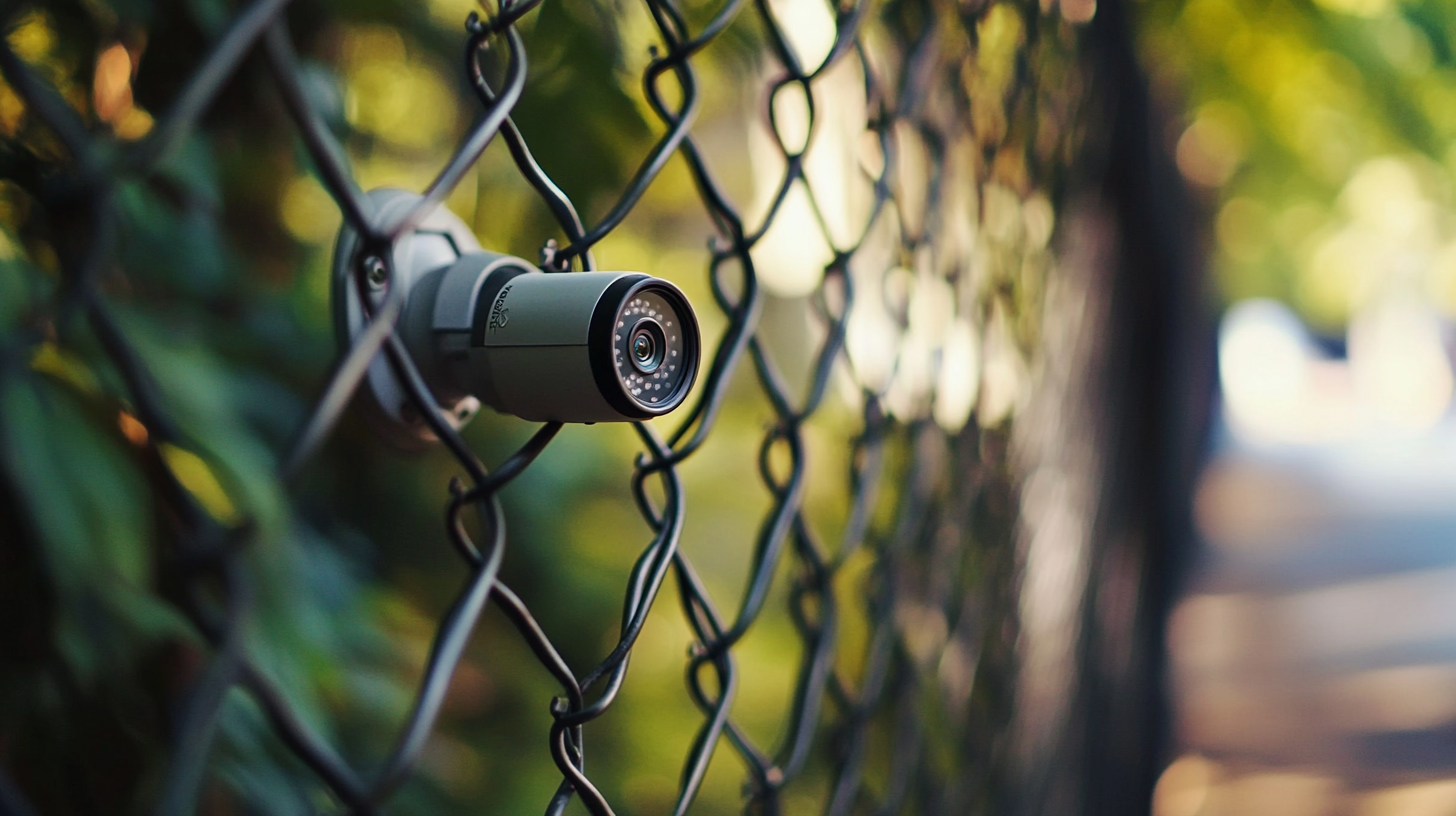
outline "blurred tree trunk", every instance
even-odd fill
[[[1152,789],[1171,748],[1171,703],[1165,675],[1165,619],[1191,534],[1191,495],[1211,398],[1214,361],[1212,308],[1204,290],[1202,212],[1177,171],[1168,135],[1181,131],[1180,111],[1154,98],[1135,50],[1132,11],[1126,0],[1102,2],[1088,31],[1089,135],[1060,213],[1059,270],[1048,292],[1044,346],[1047,372],[1017,445],[1028,480],[1022,496],[1022,639],[1017,721],[1014,725],[1016,812],[1030,816],[1077,813],[1115,816],[1150,813]]]

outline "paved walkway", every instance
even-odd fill
[[[1456,816],[1456,429],[1455,425],[1421,438],[1372,440],[1326,448],[1255,449],[1227,440],[1206,471],[1197,498],[1197,516],[1204,540],[1202,555],[1170,625],[1179,734],[1186,753],[1165,775],[1157,796],[1156,816],[1346,816]]]

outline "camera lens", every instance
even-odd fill
[[[631,336],[631,363],[639,373],[652,374],[662,365],[666,344],[663,328],[657,321],[649,317],[638,321],[633,328]]]
[[[679,404],[686,395],[696,372],[698,335],[695,319],[680,292],[664,282],[648,279],[628,291],[617,314],[612,351],[617,377],[632,404],[652,415],[662,413]]]
[[[634,340],[634,352],[639,370],[650,372],[649,366],[653,362],[652,358],[655,354],[655,345],[649,335],[645,331],[638,334]]]

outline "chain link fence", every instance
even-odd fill
[[[499,611],[552,680],[531,698],[550,713],[549,734],[523,748],[554,764],[560,783],[540,796],[548,815],[581,806],[596,816],[620,812],[590,762],[593,734],[616,727],[608,714],[634,686],[628,662],[649,619],[678,609],[691,631],[685,690],[698,712],[668,810],[689,812],[715,762],[739,772],[750,813],[1003,813],[1035,799],[1058,755],[1044,735],[1064,731],[1094,582],[1106,579],[1082,543],[1062,553],[1037,547],[1050,526],[1096,518],[1102,424],[1074,421],[1099,392],[1076,372],[1109,356],[1096,342],[1114,308],[1075,324],[1085,305],[1109,301],[1112,285],[1067,271],[1051,252],[1054,234],[1092,235],[1067,253],[1096,268],[1098,231],[1062,212],[1074,165],[1098,123],[1085,23],[1095,7],[923,0],[831,4],[819,10],[818,41],[788,4],[742,0],[688,7],[671,0],[645,0],[656,44],[640,82],[658,134],[602,215],[585,221],[511,117],[535,81],[521,31],[543,0],[518,0],[471,16],[456,37],[480,112],[411,212],[383,221],[359,186],[289,33],[284,0],[260,0],[231,14],[152,124],[130,137],[71,79],[26,57],[14,33],[29,11],[6,4],[10,38],[0,51],[8,190],[6,263],[15,271],[4,331],[9,591],[60,597],[56,541],[87,537],[37,508],[38,473],[72,453],[27,442],[17,418],[54,411],[33,381],[58,382],[84,396],[89,414],[115,421],[144,483],[119,492],[154,508],[161,523],[144,556],[156,568],[151,590],[192,627],[196,660],[161,706],[173,715],[161,761],[141,767],[117,760],[146,809],[161,814],[274,811],[255,779],[225,774],[231,806],[213,795],[226,702],[242,691],[278,740],[272,756],[319,812],[384,813],[427,754],[456,672],[488,607]],[[132,294],[126,199],[137,185],[162,184],[198,128],[247,137],[249,123],[209,121],[208,110],[231,83],[244,79],[280,99],[308,165],[362,243],[353,284],[367,293],[366,259],[392,259],[391,245],[449,198],[497,140],[560,228],[539,251],[546,271],[595,270],[594,248],[621,226],[674,161],[685,167],[713,232],[702,260],[708,290],[721,316],[691,402],[665,421],[641,422],[630,486],[645,540],[622,589],[620,628],[589,671],[574,670],[529,598],[504,582],[515,547],[500,493],[550,448],[562,425],[547,424],[491,468],[444,416],[394,329],[404,297],[392,289],[353,345],[343,350],[275,463],[272,489],[285,496],[303,485],[375,359],[383,357],[455,464],[444,528],[466,580],[437,625],[404,721],[366,773],[270,672],[245,624],[272,579],[248,561],[280,522],[255,516],[215,473],[217,454],[174,418],[156,340],[116,313]],[[737,596],[717,596],[681,545],[692,499],[681,473],[710,444],[736,389],[766,401],[773,415],[756,448],[732,453],[755,462],[762,484],[719,483],[714,490],[766,492],[769,507],[752,539],[714,543],[751,553]],[[751,57],[709,77],[747,86],[739,117],[764,116],[763,144],[777,176],[764,200],[747,210],[715,170],[715,149],[694,126],[707,91],[699,67],[724,40]],[[764,619],[785,616],[796,638],[791,696],[771,739],[743,726],[736,697],[746,672],[761,670],[739,647]],[[77,757],[58,740],[0,745],[15,778],[0,777],[0,813],[75,812],[42,769]],[[55,36],[90,48],[110,10],[78,4]],[[815,469],[814,444],[842,448],[848,472]],[[814,490],[840,495],[832,524],[805,509]],[[800,329],[795,349],[764,328],[765,309]],[[1047,467],[1078,443],[1093,450],[1082,469]],[[1120,572],[1135,606],[1144,572]],[[133,471],[118,467],[85,477],[103,484]],[[101,602],[87,616],[121,614]],[[549,40],[544,16],[529,33]],[[850,421],[814,424],[834,411]]]

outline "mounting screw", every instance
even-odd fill
[[[452,409],[453,416],[459,428],[469,422],[476,414],[479,410],[480,406],[480,401],[476,398],[471,396],[467,396],[460,399]]]
[[[367,281],[372,289],[382,289],[388,280],[388,272],[387,268],[381,259],[375,256],[369,256],[364,261]]]

